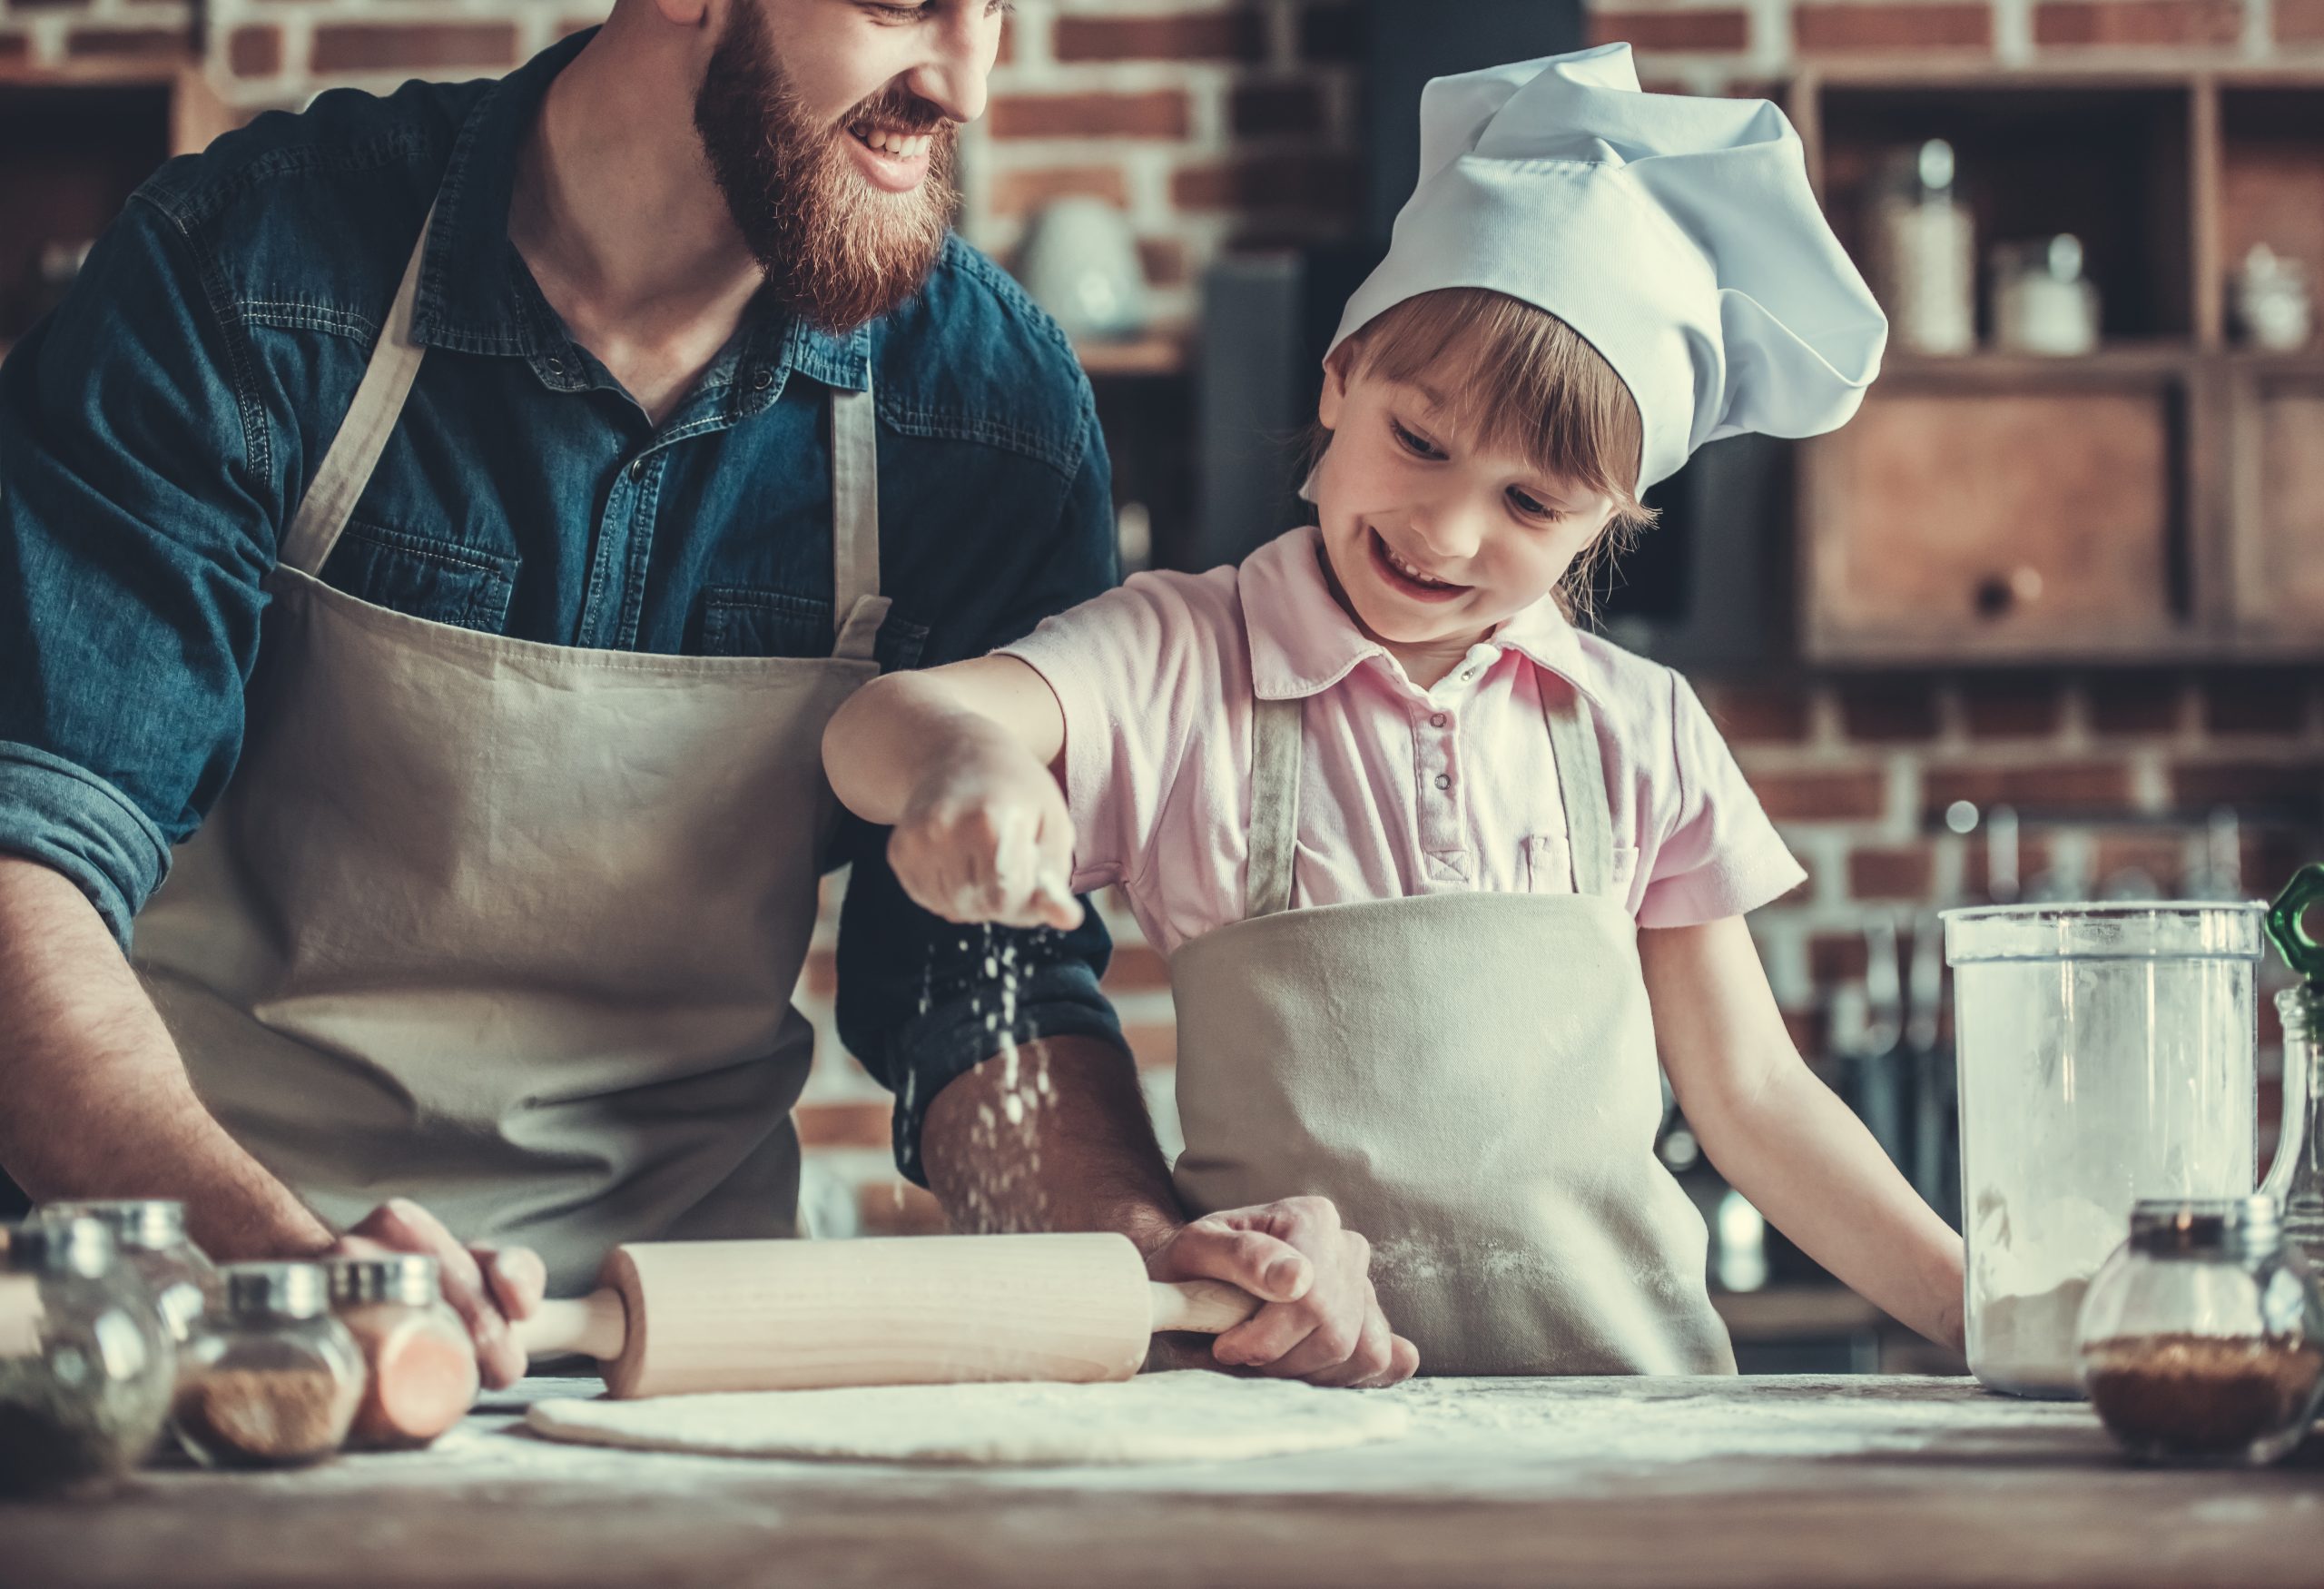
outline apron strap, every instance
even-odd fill
[[[890,605],[880,594],[877,424],[873,393],[869,388],[861,391],[832,390],[830,397],[832,452],[834,611],[837,637],[834,656],[850,660],[868,660],[873,657],[876,637]]]
[[[1576,894],[1604,894],[1610,890],[1613,875],[1613,838],[1612,819],[1593,717],[1587,699],[1568,680],[1536,667],[1535,677],[1552,747],[1566,821],[1569,850]]]
[[[1252,804],[1246,883],[1246,915],[1255,918],[1291,909],[1302,755],[1302,700],[1253,699]]]
[[[278,562],[318,578],[392,433],[425,351],[411,335],[418,283],[435,209],[432,202],[351,405],[278,548]]]

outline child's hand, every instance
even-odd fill
[[[1013,745],[989,742],[938,768],[914,790],[891,836],[888,857],[904,891],[923,908],[948,921],[1068,930],[1080,924],[1084,912],[1070,890],[1074,836],[1068,808],[1054,778],[1031,755]]]

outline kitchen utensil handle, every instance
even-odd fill
[[[543,1301],[533,1316],[511,1326],[512,1337],[533,1358],[578,1354],[608,1363],[620,1357],[628,1336],[627,1312],[619,1292],[606,1288],[579,1299]]]
[[[1212,1335],[1222,1334],[1250,1318],[1263,1305],[1258,1298],[1230,1285],[1211,1281],[1151,1284],[1152,1327],[1154,1332],[1186,1331]]]

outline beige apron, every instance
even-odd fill
[[[1612,893],[1612,821],[1586,702],[1544,673],[1545,711],[1559,773],[1576,893],[1443,894],[1293,910],[1302,706],[1298,700],[1256,702],[1247,919],[1186,942],[1171,960],[1179,1041],[1177,1089],[1187,1147],[1174,1171],[1182,1199],[1204,1213],[1301,1194],[1323,1194],[1374,1244],[1374,1278],[1388,1321],[1417,1345],[1424,1374],[1733,1373],[1731,1346],[1705,1291],[1706,1229],[1694,1206],[1653,1153],[1662,1107],[1655,1042],[1631,918]]]
[[[424,351],[410,334],[426,225],[354,402],[281,547],[241,762],[225,793],[137,925],[135,959],[204,1100],[235,1138],[332,1223],[351,1222],[390,1194],[419,1199],[466,1239],[528,1243],[543,1252],[557,1291],[583,1286],[609,1244],[635,1239],[792,1235],[799,1149],[790,1113],[812,1061],[812,1028],[790,1004],[812,929],[821,855],[836,814],[820,765],[820,734],[837,706],[877,672],[872,643],[888,605],[877,593],[876,429],[870,391],[832,395],[836,646],[831,659],[710,658],[564,648],[424,621],[355,600],[318,577],[395,424]]]

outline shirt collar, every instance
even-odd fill
[[[576,388],[587,384],[577,355],[507,236],[507,221],[520,149],[549,84],[596,34],[590,28],[550,46],[487,89],[465,119],[441,181],[416,296],[413,335],[425,347],[533,359],[550,385]],[[749,311],[734,362],[742,369],[762,368],[778,345],[781,364],[832,387],[860,391],[871,386],[871,328],[834,336],[761,300]],[[763,404],[773,397],[763,388],[753,394]]]
[[[1237,581],[1250,649],[1255,694],[1261,699],[1300,699],[1329,689],[1370,657],[1393,660],[1386,648],[1363,633],[1334,597],[1324,571],[1319,529],[1310,526],[1286,534],[1254,552],[1241,566]],[[1483,645],[1516,652],[1570,683],[1602,710],[1606,704],[1575,630],[1547,597],[1504,622]]]

